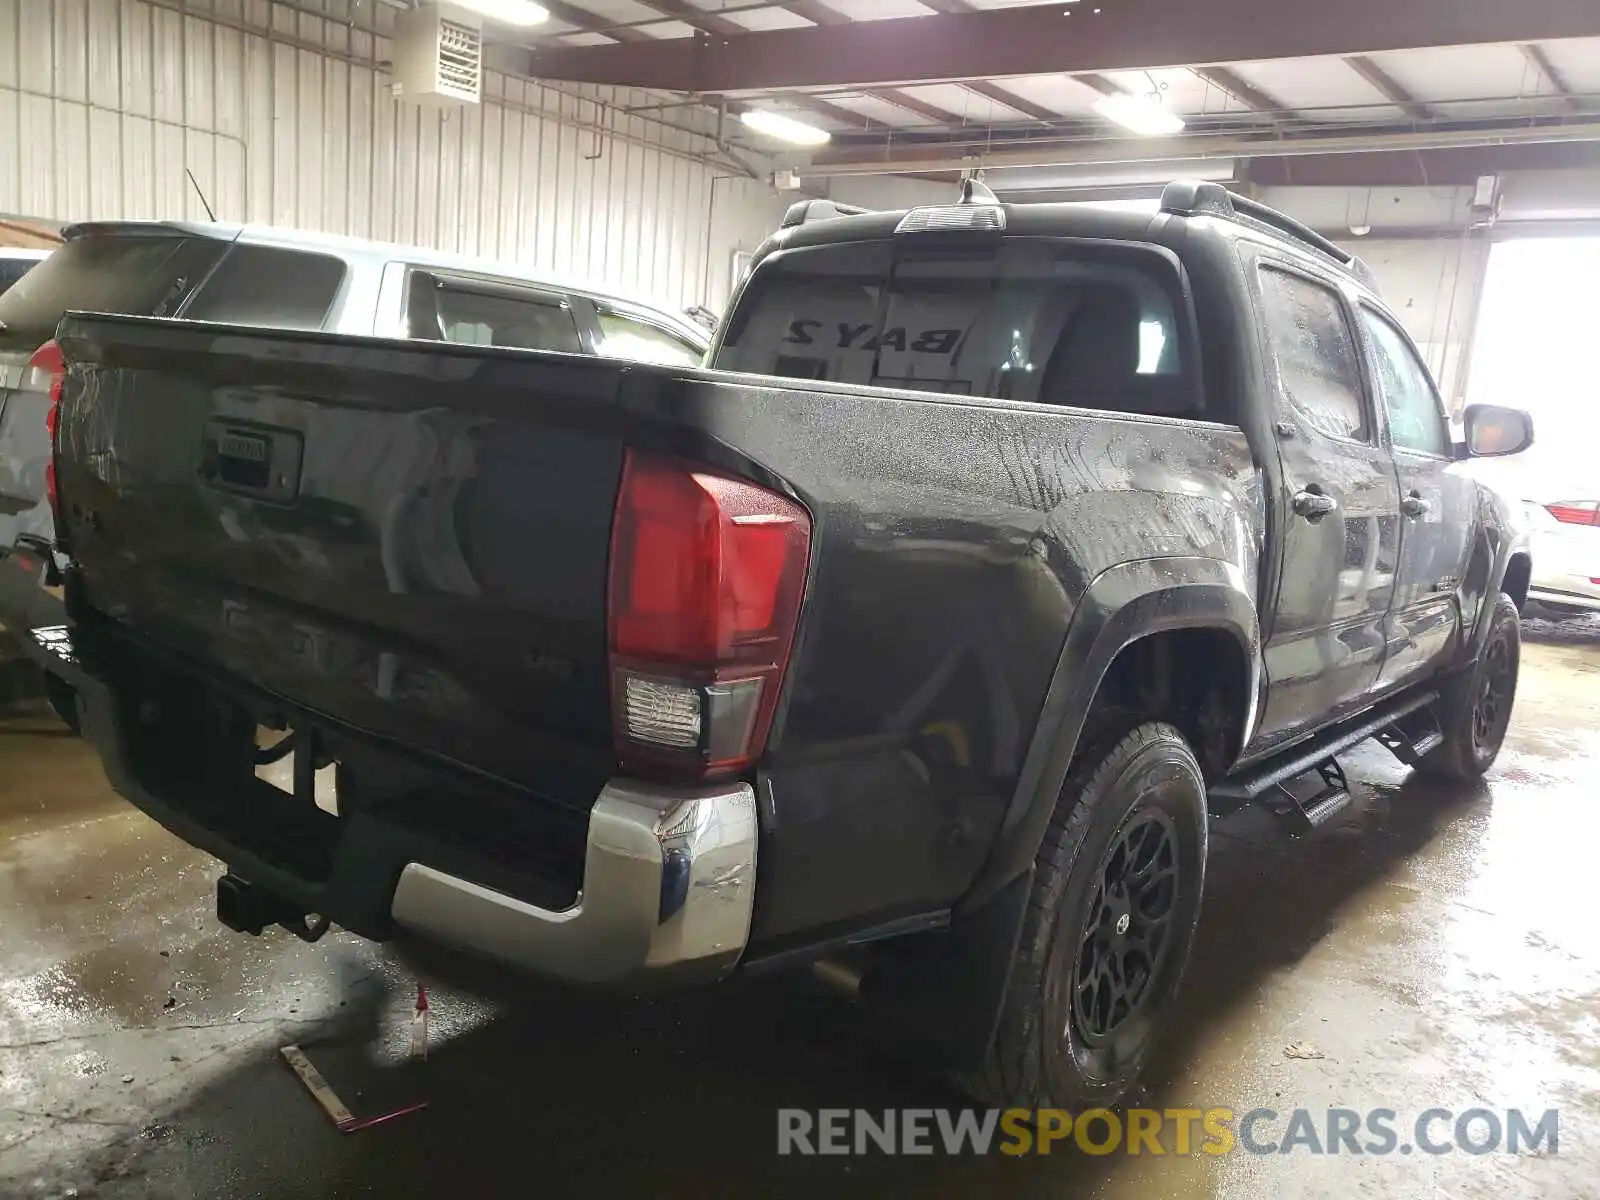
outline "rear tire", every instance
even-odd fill
[[[1133,1086],[1155,1046],[1187,963],[1199,914],[1207,845],[1206,789],[1201,769],[1184,737],[1171,725],[1151,722],[1089,747],[1068,775],[1036,861],[1033,889],[995,1038],[984,1067],[960,1082],[982,1101],[1004,1107],[1080,1109],[1113,1105]]]
[[[1508,728],[1515,697],[1520,658],[1520,619],[1514,600],[1501,593],[1489,618],[1490,628],[1485,645],[1473,664],[1453,677],[1445,686],[1436,706],[1445,740],[1424,758],[1418,769],[1430,775],[1460,781],[1474,781],[1484,776],[1496,760]]]

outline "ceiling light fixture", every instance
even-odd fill
[[[1151,137],[1176,135],[1186,128],[1184,119],[1153,98],[1121,92],[1104,96],[1094,103],[1094,110],[1103,117],[1141,136]]]
[[[831,134],[826,130],[780,114],[765,110],[748,109],[739,114],[742,124],[759,133],[797,146],[821,146],[831,141]]]
[[[526,27],[545,23],[550,17],[549,11],[531,0],[449,0],[447,7],[457,7],[490,20],[513,26]]]

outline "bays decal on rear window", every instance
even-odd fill
[[[871,324],[832,323],[802,317],[791,322],[784,341],[792,345],[815,345],[865,351],[888,349],[903,352],[946,355],[954,352],[961,339],[962,330],[940,328],[908,331],[905,327],[889,327],[879,337],[873,334]]]

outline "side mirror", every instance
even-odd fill
[[[1533,443],[1533,427],[1530,415],[1520,410],[1494,405],[1477,404],[1467,406],[1464,413],[1465,449],[1468,457],[1489,457],[1513,455],[1525,450]]]

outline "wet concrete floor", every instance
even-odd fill
[[[406,1064],[414,975],[390,954],[337,932],[310,947],[279,931],[257,940],[222,930],[210,915],[216,867],[112,795],[92,754],[42,713],[0,720],[0,1196],[233,1197],[634,1195],[667,1196],[1236,1197],[1600,1197],[1600,805],[1600,621],[1531,624],[1511,742],[1485,787],[1460,789],[1415,779],[1374,748],[1350,756],[1359,803],[1342,821],[1304,838],[1265,811],[1246,811],[1217,828],[1202,927],[1181,1013],[1146,1084],[1157,1106],[1280,1110],[1257,1140],[1281,1138],[1290,1109],[1394,1109],[1402,1143],[1426,1109],[1559,1110],[1559,1152],[1501,1154],[1091,1156],[1059,1147],[1048,1157],[777,1158],[776,1109],[957,1106],[958,1096],[868,1046],[838,999],[780,979],[639,1002],[524,985],[477,994],[435,988],[432,1055],[424,1068]],[[425,1095],[429,1110],[362,1133],[337,1134],[274,1053],[291,1040],[305,1044],[352,1107],[367,1114]]]

